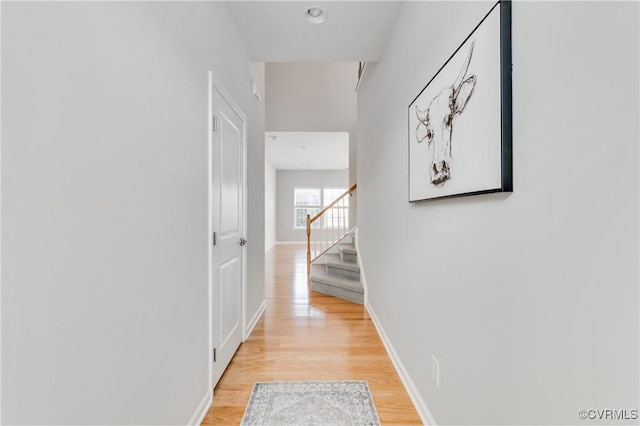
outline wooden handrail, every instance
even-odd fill
[[[343,198],[348,195],[352,193],[357,188],[357,184],[355,184],[339,196],[330,204],[318,213],[312,218],[308,221],[309,225],[321,217],[325,212],[329,210]]]
[[[348,232],[341,236],[331,244],[318,255],[316,255],[312,260],[311,251],[311,224],[321,217],[344,198],[354,192],[357,188],[357,184],[354,184],[331,203],[323,209],[312,218],[307,214],[306,221],[307,249],[307,276],[310,276],[311,266],[311,262],[314,261],[328,251],[348,235]]]

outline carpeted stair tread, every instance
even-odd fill
[[[315,275],[320,275],[318,274],[326,273],[326,266],[323,264],[316,263],[312,263],[310,272],[309,276],[310,278]]]
[[[364,304],[364,292],[362,286],[359,281],[352,280],[335,275],[331,275],[324,271],[316,272],[312,271],[312,275],[310,277],[312,291],[321,293],[359,304]]]
[[[341,243],[343,244],[339,244],[339,250],[342,252],[350,254],[357,254],[354,244],[348,243]]]
[[[315,281],[329,286],[341,288],[360,293],[365,293],[362,284],[358,281],[353,280],[339,276],[330,274],[325,271],[324,268],[312,268],[310,276],[310,279],[312,283],[312,289]]]
[[[339,253],[341,258],[344,262],[353,263],[357,263],[357,251],[354,245],[355,244],[343,243],[338,245]]]
[[[342,269],[360,273],[360,269],[357,263],[346,262],[341,259],[340,255],[336,254],[327,254],[326,257],[326,263],[327,267],[332,267],[338,269]]]

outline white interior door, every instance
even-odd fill
[[[245,225],[244,192],[245,121],[237,109],[232,107],[229,99],[220,92],[220,88],[213,84],[211,98],[211,158],[212,200],[211,204],[212,246],[211,267],[212,271],[211,286],[213,365],[212,371],[213,387],[216,385],[242,341],[243,335],[244,268],[244,229]]]

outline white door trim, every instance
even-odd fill
[[[247,117],[233,98],[211,71],[208,71],[208,111],[207,115],[208,133],[207,153],[208,161],[208,251],[208,328],[209,351],[208,356],[209,373],[208,378],[209,388],[213,392],[212,376],[213,372],[213,331],[212,327],[213,317],[212,292],[213,282],[213,235],[214,229],[212,221],[213,205],[213,162],[212,158],[213,148],[213,96],[214,90],[218,92],[231,108],[242,119],[243,135],[243,155],[242,162],[243,166],[242,177],[242,224],[245,237],[247,233]],[[247,277],[247,258],[245,245],[245,252],[242,258],[242,308],[241,317],[242,323],[242,343],[248,338],[245,332],[246,325],[247,297],[246,281]]]

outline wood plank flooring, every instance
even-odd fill
[[[363,306],[310,291],[307,284],[305,247],[301,245],[278,245],[266,253],[266,289],[267,309],[249,338],[241,346],[214,391],[214,401],[202,425],[236,425],[240,423],[254,383],[260,381],[351,380],[366,380],[369,384],[381,423],[385,425],[407,425],[422,424],[386,352],[373,323]]]

